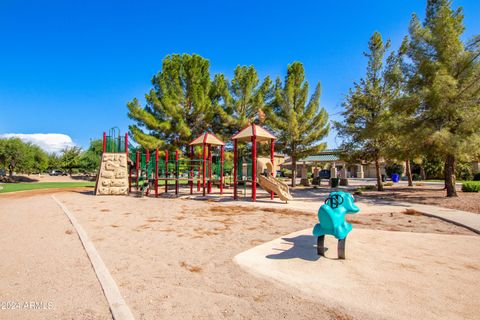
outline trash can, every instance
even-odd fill
[[[341,179],[337,178],[332,178],[330,179],[331,183],[331,188],[337,188],[339,185],[339,180]]]
[[[397,183],[399,182],[400,176],[399,174],[395,173],[394,172],[391,176],[392,180],[392,182]]]
[[[381,177],[382,182],[386,182],[386,175],[384,174],[382,174]]]

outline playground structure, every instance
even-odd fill
[[[95,195],[127,195],[129,183],[127,174],[128,168],[128,134],[122,137],[118,128],[111,128],[108,138],[105,131],[103,135],[103,150],[100,165],[99,173],[97,176],[95,190]]]
[[[275,170],[273,164],[269,159],[263,158],[257,158],[257,174],[258,184],[265,190],[271,194],[277,194],[280,200],[287,202],[294,199],[289,192],[289,188],[287,184],[275,178],[274,174]]]
[[[275,178],[276,171],[274,164],[274,147],[276,138],[269,132],[263,128],[255,124],[251,124],[243,129],[232,137],[234,144],[234,199],[238,199],[237,186],[239,182],[246,184],[250,182],[252,186],[252,201],[256,202],[256,189],[257,179],[260,184],[266,191],[270,192],[272,201],[275,193],[284,201],[293,200],[286,185]],[[251,141],[251,174],[248,174],[248,161],[247,164],[247,175],[243,176],[243,170],[240,170],[241,175],[237,175],[238,168],[243,169],[243,157],[239,157],[238,152],[238,142],[247,142]],[[260,158],[260,163],[264,166],[257,172],[257,166],[258,162],[257,155],[257,143],[270,142],[270,163]]]
[[[346,238],[348,234],[352,229],[352,225],[345,220],[345,215],[358,213],[360,209],[355,205],[353,196],[347,192],[338,191],[336,192],[332,192],[319,209],[318,216],[319,223],[315,225],[312,234],[317,237],[317,251],[318,255],[324,256],[325,252],[324,243],[325,235],[329,234],[338,239],[338,255],[339,259],[345,259],[345,250]]]
[[[225,143],[212,133],[206,132],[202,134],[189,143],[184,154],[176,150],[173,158],[167,150],[161,151],[157,148],[152,151],[136,147],[129,143],[128,134],[122,136],[117,128],[111,129],[109,133],[103,132],[103,150],[102,159],[95,189],[96,195],[125,195],[134,191],[142,196],[148,196],[152,193],[158,198],[162,186],[167,194],[173,185],[176,197],[180,192],[180,185],[187,185],[191,196],[194,192],[194,188],[204,196],[213,192],[213,186],[218,186],[219,194],[223,195],[224,189],[233,183],[233,197],[237,201],[239,191],[237,186],[243,185],[243,194],[246,195],[247,184],[251,184],[252,195],[252,202],[257,200],[257,183],[269,193],[272,200],[276,193],[282,201],[288,201],[293,199],[286,184],[275,178],[274,153],[275,137],[262,127],[254,124],[248,126],[232,137],[234,158],[233,163],[225,160]],[[270,142],[270,158],[257,158],[257,143]],[[237,147],[239,142],[251,142],[251,160],[247,160],[247,154],[241,155]],[[233,168],[233,179],[230,171],[227,175],[227,183],[224,169],[226,165]]]
[[[213,134],[208,132],[201,135],[189,143],[191,161],[194,161],[194,150],[195,146],[202,146],[202,175],[203,196],[206,196],[206,184],[208,193],[211,193],[212,189],[212,184],[217,181],[219,185],[220,194],[223,194],[224,165],[224,147],[225,143],[218,138]],[[220,147],[220,156],[216,158],[221,160],[214,168],[214,164],[212,161],[212,147]],[[192,194],[193,183],[193,175],[191,181],[190,179],[190,193]],[[197,178],[197,191],[200,182]],[[218,180],[213,179],[218,176]],[[207,158],[207,149],[208,151],[208,161]],[[194,171],[191,171],[192,176]]]

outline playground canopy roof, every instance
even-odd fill
[[[191,142],[189,144],[190,146],[207,144],[219,146],[223,146],[226,144],[213,134],[208,132],[205,132],[196,138]]]
[[[257,141],[271,141],[271,139],[276,139],[276,137],[272,135],[272,134],[262,127],[255,124],[253,124],[246,127],[232,137],[232,140],[245,141],[250,141],[251,137],[255,136]]]

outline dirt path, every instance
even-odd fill
[[[458,190],[457,189],[458,197],[448,198],[445,195],[445,191],[442,186],[435,187],[429,186],[423,186],[407,187],[400,185],[394,185],[396,186],[386,187],[384,192],[370,191],[363,191],[362,196],[358,197],[361,201],[362,198],[369,199],[379,199],[395,201],[403,201],[413,203],[432,205],[476,213],[480,213],[480,193],[469,193]]]
[[[71,225],[57,205],[48,195],[27,196],[24,194],[19,197],[10,196],[0,197],[0,248],[2,255],[0,262],[1,279],[0,284],[0,319],[112,319],[107,304],[89,261],[78,238]],[[30,305],[33,301],[37,305]]]

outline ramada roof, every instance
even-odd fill
[[[305,158],[297,160],[298,163],[305,162],[311,163],[314,162],[330,162],[341,161],[341,160],[338,154],[338,150],[334,149],[327,149],[316,155],[309,156]],[[286,164],[291,163],[291,159],[286,160]]]
[[[264,141],[270,141],[273,139],[277,139],[272,134],[262,127],[255,124],[253,124],[246,127],[232,137],[232,140],[245,141],[250,141],[251,137],[255,136],[257,141],[259,142]]]
[[[192,146],[197,145],[208,144],[212,145],[221,146],[225,145],[225,143],[213,134],[208,132],[205,132],[196,138],[191,142],[188,144]]]
[[[315,155],[307,157],[303,159],[299,160],[299,162],[304,162],[302,161],[309,162],[326,162],[339,161],[340,159],[337,155],[333,154],[318,154],[320,155]]]

